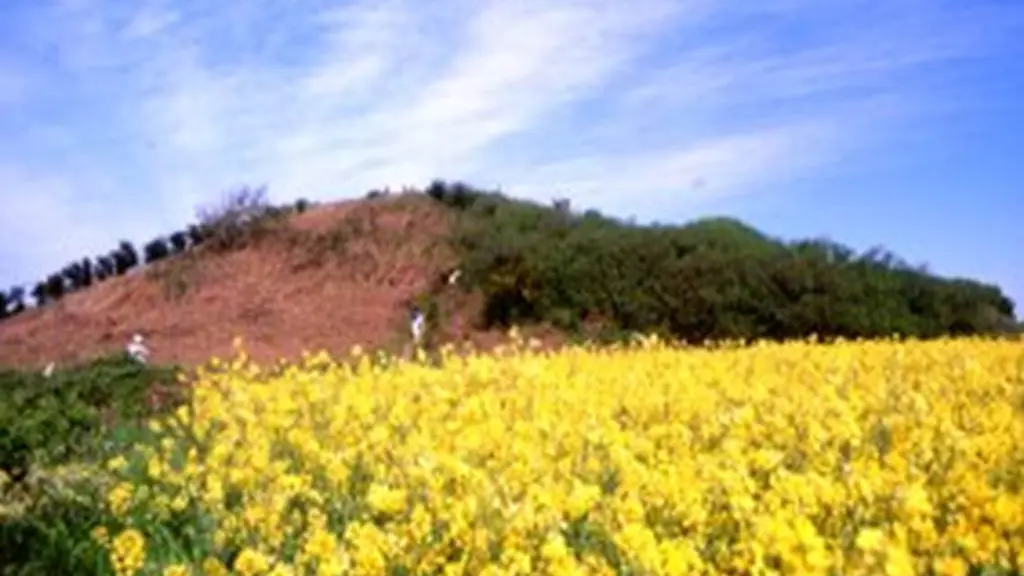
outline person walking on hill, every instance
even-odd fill
[[[414,346],[418,347],[422,344],[422,340],[425,328],[425,318],[423,313],[418,306],[413,306],[410,313],[410,329],[413,340]]]
[[[135,333],[126,347],[126,351],[129,357],[142,364],[147,364],[150,353],[149,348],[145,345],[143,337],[141,334]]]

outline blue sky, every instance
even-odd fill
[[[422,185],[434,177],[458,179],[541,200],[567,196],[578,206],[645,220],[682,221],[713,214],[735,215],[779,237],[828,236],[862,250],[878,243],[939,273],[971,276],[998,283],[1024,308],[1024,232],[1017,224],[1024,198],[1024,2],[1004,1],[906,0],[760,0],[430,0],[201,2],[197,0],[7,0],[0,34],[0,286],[28,283],[78,257],[109,251],[121,237],[140,243],[193,220],[194,209],[240,183],[267,184],[273,200],[345,198],[382,186]]]

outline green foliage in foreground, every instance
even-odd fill
[[[89,470],[89,465],[119,452],[124,445],[136,442],[143,431],[136,427],[141,419],[173,408],[184,399],[174,367],[145,366],[119,354],[53,373],[48,379],[36,371],[0,370],[0,504],[0,576],[30,574],[72,574],[95,573],[100,551],[89,538],[89,532],[103,513],[95,472],[80,476],[61,465],[80,462]]]
[[[458,216],[454,242],[461,251],[464,286],[482,291],[486,299],[482,322],[488,327],[545,322],[573,331],[595,324],[612,339],[632,332],[657,333],[692,342],[723,339],[791,339],[817,335],[823,338],[887,337],[895,334],[925,338],[947,335],[1002,334],[1020,330],[1014,316],[1014,303],[996,286],[970,280],[941,278],[909,265],[880,248],[861,254],[827,239],[783,243],[731,218],[709,218],[681,226],[639,226],[608,218],[596,212],[572,213],[564,202],[551,207],[511,199],[462,185],[437,181],[426,190],[428,196],[454,210]]]
[[[104,491],[109,485],[109,479],[101,463],[142,444],[155,445],[155,434],[146,428],[127,421],[105,429],[98,436],[94,451],[78,464],[36,469],[33,475],[0,497],[0,576],[47,576],[55,574],[112,574],[107,553],[92,532],[97,526],[110,523],[111,517],[103,497]]]
[[[84,458],[98,450],[105,433],[115,424],[132,421],[158,410],[163,410],[179,400],[172,392],[176,390],[176,368],[145,366],[121,355],[96,359],[88,364],[54,372],[48,379],[38,371],[0,370],[0,463],[0,469],[14,484],[27,477],[34,465],[50,465]]]
[[[98,485],[80,480],[58,489],[55,482],[44,480],[36,485],[25,497],[27,501],[17,511],[4,511],[0,516],[0,576],[45,576],[53,574],[101,574],[105,561],[104,552],[91,537],[91,530],[103,520],[105,513]]]

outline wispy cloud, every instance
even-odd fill
[[[619,210],[656,209],[662,202],[689,205],[764,188],[764,183],[811,175],[832,165],[848,151],[883,137],[899,117],[921,113],[925,78],[955,59],[980,57],[1000,49],[1019,32],[1023,10],[1005,3],[970,6],[923,0],[895,2],[775,0],[747,8],[724,0],[439,0],[435,3],[400,0],[295,3],[278,0],[212,4],[196,0],[127,2],[111,0],[53,0],[21,6],[0,30],[12,34],[0,43],[0,125],[14,132],[18,145],[0,143],[0,191],[6,209],[0,212],[0,243],[16,266],[4,266],[2,282],[50,268],[79,253],[52,240],[57,229],[76,246],[91,247],[129,234],[152,235],[191,218],[193,207],[225,188],[244,182],[269,183],[274,198],[332,198],[383,185],[421,184],[436,176],[463,178],[546,199],[556,193],[572,195],[578,203]],[[100,201],[120,208],[94,209]]]
[[[28,81],[23,71],[17,66],[0,58],[0,107],[13,105],[21,102],[27,95]]]

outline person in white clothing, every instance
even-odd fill
[[[414,306],[411,311],[410,328],[414,343],[418,346],[421,344],[422,339],[425,326],[425,319],[423,313],[419,308]]]
[[[447,279],[448,285],[454,285],[459,279],[461,275],[461,269],[454,269],[449,275]]]
[[[135,333],[132,338],[131,341],[127,344],[126,349],[127,354],[135,360],[141,363],[146,364],[150,355],[150,351],[144,342],[144,340],[141,334]]]

